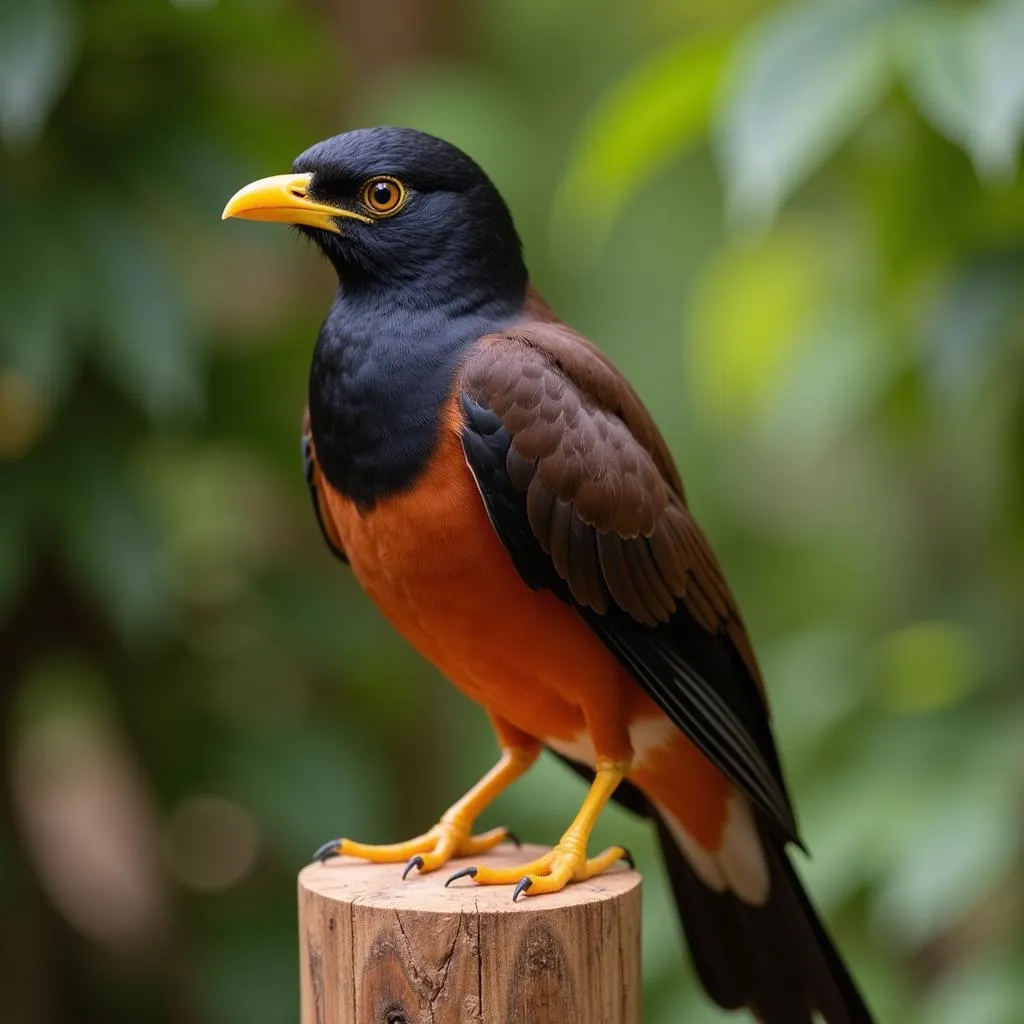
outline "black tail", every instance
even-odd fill
[[[752,906],[731,893],[713,891],[697,876],[666,825],[644,794],[631,783],[625,780],[614,793],[614,800],[632,812],[656,822],[663,855],[691,956],[701,981],[711,999],[727,1010],[748,1007],[766,1024],[812,1024],[815,1011],[828,1024],[875,1024],[872,1016],[789,861],[781,840],[760,828],[760,836],[770,868],[770,896],[765,906]],[[560,755],[555,755],[585,779],[593,780],[593,770]]]
[[[730,893],[711,890],[695,873],[664,822],[656,816],[661,847],[693,962],[709,997],[726,1009],[750,1007],[765,1024],[812,1024],[815,1010],[829,1024],[873,1024],[872,1016],[797,877],[780,840],[761,830],[761,837],[770,866],[771,879],[770,896],[765,906],[752,906]]]

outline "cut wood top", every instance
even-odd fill
[[[428,875],[413,873],[402,882],[402,864],[376,865],[353,859],[340,858],[305,868],[299,876],[302,1024],[639,1024],[641,1019],[640,916],[640,875],[622,865],[587,882],[569,884],[561,893],[526,896],[512,903],[513,885],[479,886],[466,877],[445,890],[444,881],[471,861],[455,861]],[[503,847],[474,859],[479,863],[514,866],[542,855],[544,847]]]
[[[413,912],[497,914],[537,913],[620,897],[641,885],[640,875],[623,864],[589,881],[572,883],[560,892],[535,896],[524,895],[516,904],[511,901],[513,886],[480,886],[468,878],[456,880],[450,888],[444,889],[444,881],[457,871],[474,863],[496,866],[509,866],[530,861],[546,852],[545,846],[525,845],[520,848],[507,844],[476,858],[454,860],[435,872],[424,874],[413,871],[404,882],[401,877],[404,864],[370,864],[361,860],[343,857],[309,865],[299,875],[299,887],[316,896],[345,903],[359,902],[360,906]]]

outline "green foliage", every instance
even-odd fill
[[[741,215],[770,214],[846,138],[887,87],[886,34],[898,5],[888,0],[839,0],[825,4],[787,5],[765,17],[745,35],[721,122],[720,144],[729,198]]]
[[[225,198],[251,178],[283,170],[309,142],[360,123],[403,122],[450,137],[486,165],[515,208],[535,281],[565,318],[599,342],[638,385],[680,460],[695,509],[723,560],[758,646],[811,860],[800,866],[883,1021],[1013,1024],[1024,1016],[1020,897],[1024,640],[1024,188],[1018,163],[1024,122],[1024,23],[1021,4],[843,0],[622,5],[498,0],[454,17],[448,4],[419,4],[395,57],[344,8],[321,15],[287,0],[205,3],[37,0],[0,10],[0,741],[7,799],[0,805],[0,1000],[13,1021],[278,1021],[295,1015],[293,874],[315,842],[342,832],[375,841],[423,829],[494,757],[485,721],[399,641],[320,542],[299,470],[297,430],[312,342],[333,286],[328,270],[283,230],[218,221]],[[627,841],[645,873],[645,1021],[723,1020],[695,990],[647,829],[611,810],[594,842]],[[579,781],[545,760],[486,817],[543,842],[556,838],[580,797]]]
[[[71,70],[76,30],[76,13],[62,0],[40,0],[32,4],[6,4],[0,14],[0,135],[11,146],[26,146],[32,143],[43,127],[53,105],[57,100]]]
[[[605,234],[613,218],[621,213],[634,192],[682,151],[688,150],[707,136],[713,103],[728,52],[728,38],[713,36],[694,40],[689,38],[653,55],[605,95],[590,116],[564,179],[555,210],[560,230],[571,230],[573,219],[580,225],[591,224],[591,232]]]
[[[995,181],[1012,180],[1017,164],[1020,139],[1024,126],[1024,66],[1020,60],[1019,46],[1024,36],[1024,6],[1006,2],[961,10],[940,7],[923,13],[905,39],[905,59],[910,86],[918,97],[923,113],[951,140],[963,146],[971,156],[980,175]]]

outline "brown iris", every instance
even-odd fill
[[[405,187],[396,179],[388,177],[376,177],[366,182],[363,188],[361,199],[364,206],[378,216],[388,216],[397,212],[404,203],[406,196]]]

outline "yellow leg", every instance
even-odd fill
[[[425,872],[435,870],[453,857],[477,855],[491,849],[510,836],[508,829],[496,828],[477,836],[471,834],[472,825],[478,815],[503,791],[533,764],[539,754],[539,746],[506,746],[497,764],[471,789],[443,814],[438,824],[427,832],[406,842],[383,845],[369,845],[346,839],[336,839],[324,844],[313,854],[313,859],[322,861],[341,855],[358,857],[377,863],[407,862],[403,878],[415,867]]]
[[[629,853],[622,847],[614,846],[588,860],[586,854],[588,842],[598,817],[629,768],[629,762],[616,762],[609,759],[598,758],[594,780],[578,814],[557,845],[547,854],[535,861],[509,868],[470,867],[453,875],[445,885],[460,877],[471,877],[478,884],[516,884],[513,900],[527,892],[532,895],[560,891],[571,881],[586,880],[606,870],[620,860],[632,861]]]

